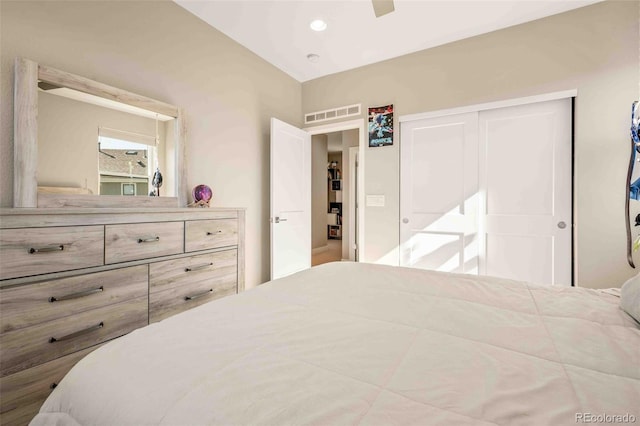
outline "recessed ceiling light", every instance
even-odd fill
[[[312,30],[320,32],[320,31],[324,31],[327,27],[327,23],[324,21],[320,19],[315,19],[317,20],[313,20],[310,24],[310,27]]]
[[[314,63],[318,62],[319,58],[320,58],[319,55],[311,53],[312,54],[308,54],[307,57],[308,60]]]

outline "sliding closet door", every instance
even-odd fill
[[[572,181],[571,134],[571,98],[501,108],[483,109],[478,112],[401,121],[400,208],[400,225],[401,265],[442,271],[476,273],[552,285],[571,285],[572,239],[571,187]]]
[[[481,208],[481,245],[480,274],[491,275],[545,284],[562,285],[571,285],[571,240],[572,236],[571,195],[571,102],[569,98],[485,111],[479,113],[480,145],[480,190],[483,197]]]
[[[401,250],[401,266],[407,266],[453,272],[478,273],[478,113],[470,113],[410,121],[401,123],[401,181],[400,185],[401,221],[400,228]]]

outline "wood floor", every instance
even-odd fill
[[[330,262],[336,261],[340,261],[342,257],[342,240],[338,240],[330,239],[328,243],[329,250],[316,254],[312,255],[312,266],[314,266]]]

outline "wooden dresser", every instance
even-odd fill
[[[69,209],[0,209],[0,421],[1,425],[28,424],[51,391],[74,364],[102,344],[136,329],[212,300],[244,290],[244,243],[245,213],[243,209]]]

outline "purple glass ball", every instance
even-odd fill
[[[192,193],[194,201],[197,202],[203,201],[204,202],[209,202],[212,197],[212,190],[209,186],[201,184],[194,187]]]

